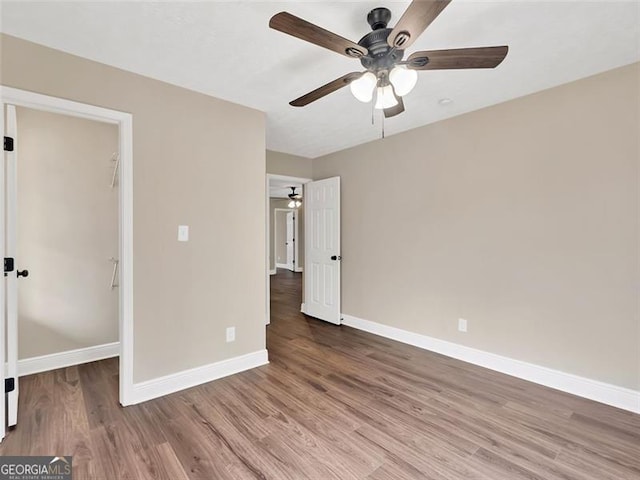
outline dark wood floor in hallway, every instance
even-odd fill
[[[608,480],[640,479],[640,416],[635,415],[346,327],[339,327],[305,317],[299,311],[301,294],[300,275],[281,271],[272,278],[272,322],[268,329],[269,365],[132,407],[120,408],[117,398],[117,360],[108,360],[21,378],[19,426],[0,445],[0,455],[74,455],[74,480],[167,479],[372,479]]]

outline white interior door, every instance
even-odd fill
[[[5,139],[4,145],[2,166],[0,168],[0,254],[4,260],[6,256],[5,249],[5,236],[6,232],[5,223],[5,194],[6,190],[5,171],[6,159],[9,154],[5,151],[7,147]],[[5,337],[6,327],[6,277],[3,276],[2,286],[0,288],[0,361],[4,362],[6,358]],[[0,441],[5,437],[6,429],[6,420],[5,415],[6,403],[6,397],[4,394],[0,396]],[[5,105],[3,104],[3,111],[0,117],[0,130],[2,130],[4,139],[9,136],[5,128]],[[5,369],[0,367],[0,388],[3,388],[5,383]]]
[[[340,289],[341,267],[340,238],[340,177],[335,177],[305,184],[305,264],[304,313],[311,316],[336,324],[341,324],[340,307]]]
[[[18,153],[17,122],[15,105],[6,105],[7,122],[6,127],[8,136],[14,138],[14,150],[6,153],[6,177],[5,181],[6,189],[6,233],[5,256],[14,259],[14,271],[9,273],[6,279],[6,302],[7,322],[6,331],[7,335],[6,350],[7,378],[14,379],[14,389],[7,394],[7,425],[11,427],[17,425],[18,401],[18,374],[17,370],[18,352],[18,279],[17,272],[18,268],[17,259],[17,169]]]
[[[295,212],[291,211],[286,214],[286,251],[287,265],[289,270],[294,270],[294,213]]]

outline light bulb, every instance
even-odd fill
[[[377,87],[377,96],[376,103],[374,107],[376,109],[385,109],[393,107],[399,104],[394,94],[392,85],[387,85],[386,87]]]
[[[298,208],[303,204],[299,201],[296,201],[295,204],[296,208]]]
[[[404,65],[398,65],[392,69],[389,75],[389,80],[395,89],[395,93],[399,96],[403,96],[409,93],[413,89],[416,84],[418,76],[416,71],[405,67]]]
[[[295,206],[295,201],[291,200],[288,204],[288,208],[294,208]]]
[[[360,101],[365,103],[371,101],[373,96],[373,92],[375,87],[377,83],[377,79],[375,75],[371,72],[367,72],[359,78],[355,80],[350,83],[350,88],[353,95]]]

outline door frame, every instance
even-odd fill
[[[279,180],[290,181],[293,183],[301,183],[303,185],[313,180],[311,178],[272,174],[267,173],[265,179],[265,199],[265,223],[266,233],[265,250],[266,254],[265,277],[266,298],[265,313],[265,324],[270,324],[270,248],[270,197],[270,179]]]
[[[277,212],[282,212],[289,213],[293,214],[293,236],[294,240],[293,257],[293,269],[290,271],[295,271],[297,264],[297,254],[296,245],[298,233],[297,224],[297,220],[298,208],[291,209],[287,208],[274,208],[274,216],[274,242],[277,246]],[[290,269],[288,264],[283,267],[281,263],[279,264],[276,259],[275,264],[276,268],[285,268]]]
[[[132,114],[64,99],[0,85],[0,103],[13,105],[26,108],[76,117],[117,125],[119,130],[119,252],[120,258],[119,275],[119,400],[123,407],[135,403],[133,397],[133,244],[133,119]],[[1,192],[4,197],[4,183],[1,187]],[[1,232],[4,236],[4,224]]]

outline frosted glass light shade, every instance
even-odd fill
[[[409,93],[416,85],[418,76],[417,71],[406,68],[404,65],[398,65],[392,69],[389,75],[389,80],[393,86],[397,95],[399,96],[403,96]]]
[[[350,83],[350,87],[351,91],[355,98],[362,102],[368,102],[372,100],[374,89],[377,83],[377,79],[375,75],[371,72],[367,72],[359,78],[355,80]]]
[[[384,109],[393,107],[399,104],[394,94],[393,89],[391,85],[386,86],[377,88],[377,96],[376,103],[374,107],[376,109]]]

